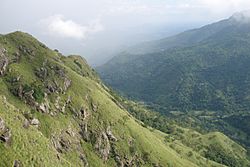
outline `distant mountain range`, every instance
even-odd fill
[[[217,111],[246,110],[250,109],[250,101],[248,89],[250,90],[249,70],[250,66],[250,22],[243,22],[244,13],[234,15],[228,19],[198,29],[190,30],[172,37],[156,41],[145,43],[134,47],[130,50],[115,57],[106,64],[97,69],[104,81],[125,94],[146,101],[161,105],[171,110],[179,109],[181,110],[192,109],[196,110],[203,109],[207,109]]]
[[[200,28],[187,31],[171,37],[155,41],[143,43],[135,46],[121,53],[102,66],[97,69],[103,80],[114,89],[126,96],[136,100],[143,101],[152,108],[166,115],[174,117],[181,122],[187,122],[187,119],[181,119],[189,117],[196,120],[194,124],[207,129],[218,129],[250,147],[250,134],[248,129],[250,120],[249,114],[250,108],[250,15],[248,10],[244,12],[237,13],[229,18]],[[180,111],[187,113],[185,116],[177,117],[173,114]],[[195,111],[201,111],[203,114],[191,114]],[[242,134],[237,136],[236,132]],[[238,119],[238,124],[234,122]],[[210,111],[214,114],[212,117]]]

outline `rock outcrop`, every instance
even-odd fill
[[[111,149],[110,143],[108,137],[105,132],[101,132],[100,136],[97,139],[95,144],[95,148],[101,156],[104,161],[107,161],[110,153]]]
[[[48,76],[48,71],[45,67],[41,67],[41,68],[36,69],[35,73],[37,77],[43,80]]]
[[[85,154],[81,153],[80,152],[80,156],[79,156],[84,165],[84,167],[88,167],[89,165],[86,157]]]
[[[27,129],[27,127],[28,129],[30,125],[30,121],[26,119],[25,119],[23,123],[23,127]]]
[[[57,111],[58,112],[65,113],[67,107],[69,107],[71,102],[71,96],[68,96],[67,100],[65,101],[66,100],[61,100],[61,97],[59,96],[57,96],[54,103],[54,106]]]
[[[80,125],[81,129],[80,134],[84,140],[84,141],[88,142],[90,139],[90,132],[88,131],[88,127],[87,122],[85,122]]]
[[[13,166],[14,167],[22,167],[23,166],[20,160],[15,160]]]
[[[80,117],[84,120],[88,118],[89,114],[87,110],[87,108],[86,110],[83,106],[80,110]]]
[[[38,119],[34,118],[30,120],[30,125],[32,125],[36,127],[39,127],[40,123],[40,121]]]
[[[97,112],[98,108],[98,106],[92,102],[91,105],[93,111],[96,112]]]
[[[67,90],[70,86],[72,81],[70,79],[66,78],[64,78],[64,91],[68,91]]]
[[[69,141],[66,137],[62,136],[53,136],[52,138],[52,142],[55,148],[59,153],[63,153],[68,151],[70,148],[71,143],[70,140]]]
[[[106,133],[110,141],[116,142],[117,140],[117,139],[113,134],[110,128],[110,127],[109,125],[106,131]]]
[[[35,55],[35,51],[23,45],[20,45],[19,47],[19,51],[23,53],[24,54],[29,55],[34,57]]]
[[[4,75],[5,72],[9,63],[9,61],[6,55],[5,55],[7,51],[5,50],[7,49],[1,48],[0,49],[0,76]]]
[[[0,139],[2,142],[10,144],[11,138],[12,137],[11,130],[7,127],[6,126],[4,121],[1,117],[0,120]]]

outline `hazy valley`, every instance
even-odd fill
[[[1,23],[0,32],[0,167],[170,167],[250,167],[250,11],[246,9],[250,2],[242,0],[203,0],[181,1],[157,0],[153,1],[143,0],[113,0],[31,1],[1,0],[0,5]]]

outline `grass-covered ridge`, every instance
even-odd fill
[[[208,159],[201,153],[190,146],[184,145],[180,140],[177,149],[172,146],[173,142],[166,140],[167,134],[146,126],[131,115],[127,111],[101,82],[96,74],[80,56],[73,56],[65,57],[57,51],[51,50],[31,36],[21,32],[16,32],[9,34],[0,36],[0,126],[0,153],[5,156],[0,156],[0,166],[11,166],[15,165],[32,166],[88,166],[92,167],[109,166],[168,166],[181,167],[185,166],[189,167],[202,166],[224,166],[216,162]],[[187,156],[189,152],[192,152],[192,156]],[[243,149],[240,145],[238,149]]]

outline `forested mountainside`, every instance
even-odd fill
[[[119,90],[125,94],[142,100],[163,106],[171,110],[179,109],[184,110],[195,109],[193,110],[206,109],[220,111],[247,110],[250,108],[249,97],[249,76],[250,51],[249,47],[250,41],[250,24],[246,23],[240,23],[232,18],[192,31],[197,31],[198,35],[204,30],[203,35],[209,28],[209,32],[215,32],[217,27],[225,27],[216,33],[211,33],[211,35],[193,46],[172,48],[165,51],[159,51],[154,53],[142,54],[137,55],[124,53],[120,56],[116,56],[105,65],[98,69],[103,79],[114,88]],[[178,34],[175,38],[178,38]],[[188,37],[186,40],[190,40]]]
[[[127,51],[123,52],[112,59],[106,65],[96,68],[105,82],[123,95],[139,101],[144,101],[151,108],[175,119],[182,124],[202,130],[219,130],[249,147],[250,146],[249,121],[250,100],[249,102],[250,84],[250,18],[242,12],[234,15],[228,19],[196,29],[184,32],[178,35],[160,40],[146,43],[136,46]]]
[[[178,166],[182,167],[207,166],[247,166],[249,162],[244,148],[219,132],[201,134],[192,130],[180,127],[171,122],[171,125],[177,130],[172,133],[162,132],[147,125],[134,117],[124,101],[119,101],[120,97],[111,92],[101,81],[95,71],[89,67],[84,59],[79,56],[64,56],[57,50],[53,51],[27,33],[16,32],[0,36],[0,136],[0,154],[0,166],[89,166],[93,167],[108,166]],[[212,145],[217,148],[210,150]],[[141,112],[139,108],[133,111]],[[199,148],[194,147],[199,143]],[[225,152],[217,151],[221,149]]]

